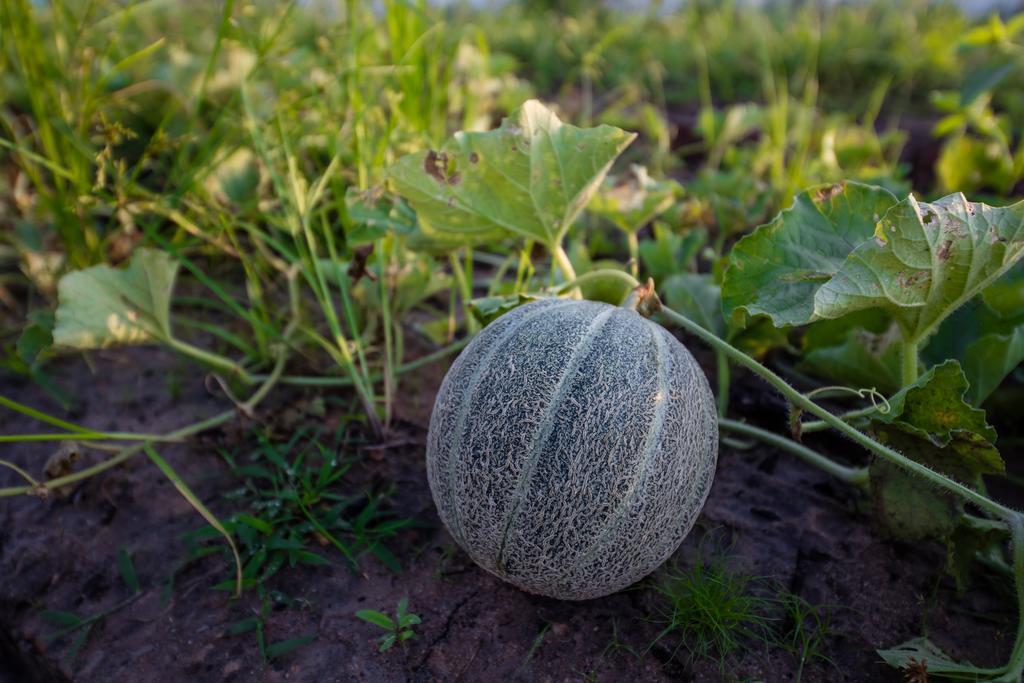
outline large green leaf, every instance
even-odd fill
[[[952,311],[993,282],[1024,255],[1024,201],[1003,209],[969,202],[959,193],[930,204],[916,201],[912,196],[898,203],[884,190],[848,182],[807,191],[797,197],[792,207],[735,245],[723,285],[723,303],[727,311],[769,315],[776,325],[797,325],[820,319],[838,318],[858,310],[881,309],[899,324],[907,341],[920,342]]]
[[[879,223],[875,238],[859,245],[852,251],[839,274],[824,285],[815,297],[815,308],[824,317],[837,317],[851,310],[878,308],[886,309],[900,325],[910,340],[922,340],[949,314],[1003,274],[1024,255],[1024,201],[1003,209],[969,202],[958,192],[932,203],[917,202],[912,195],[890,210]]]
[[[972,487],[980,488],[982,473],[1003,473],[1005,466],[994,444],[996,432],[986,421],[984,411],[974,408],[963,399],[969,383],[955,360],[934,367],[889,399],[890,412],[874,414],[872,418],[872,431],[877,438],[910,458]],[[909,539],[918,539],[930,536],[947,537],[956,528],[962,510],[959,502],[884,460],[876,459],[870,466],[872,496],[882,522],[895,535]]]
[[[178,265],[174,258],[163,252],[145,248],[136,249],[126,268],[116,269],[102,264],[73,272],[62,277],[58,285],[59,302],[53,334],[54,345],[79,349],[94,349],[120,344],[139,344],[165,340],[170,337],[170,302]]]
[[[588,208],[595,213],[606,218],[622,230],[628,233],[635,232],[671,207],[676,200],[682,193],[682,187],[672,179],[657,180],[650,177],[645,167],[637,165],[631,165],[629,172],[615,177],[609,177],[591,201]]]
[[[816,293],[838,273],[854,247],[873,238],[876,223],[886,211],[898,202],[887,190],[852,182],[816,187],[797,195],[792,206],[782,212],[772,221],[740,240],[732,249],[723,282],[723,305],[726,311],[768,315],[776,326],[804,324],[823,317],[816,310]]]
[[[554,113],[536,100],[530,100],[503,122],[500,128],[487,132],[459,132],[438,151],[430,150],[402,157],[388,172],[392,185],[416,210],[425,241],[442,248],[504,238],[512,233],[550,246],[558,243],[604,179],[612,162],[636,136],[608,125],[585,129],[562,123]]]

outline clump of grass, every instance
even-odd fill
[[[835,666],[826,653],[828,641],[837,634],[832,625],[833,609],[828,606],[814,605],[769,579],[755,576],[731,566],[727,554],[719,548],[699,552],[693,564],[684,568],[677,564],[666,569],[656,580],[653,587],[658,599],[658,611],[652,620],[662,628],[644,653],[665,640],[671,640],[670,661],[684,654],[687,665],[706,660],[716,660],[722,673],[729,658],[755,642],[787,652],[797,661],[796,682],[801,681],[806,671],[826,664]]]
[[[343,423],[329,443],[309,429],[299,429],[284,443],[275,442],[260,434],[255,435],[255,446],[243,452],[221,451],[234,474],[243,480],[241,486],[224,495],[241,508],[223,523],[229,532],[237,536],[243,568],[242,588],[262,587],[283,568],[301,565],[324,565],[332,562],[320,549],[332,546],[352,571],[356,571],[363,556],[370,553],[392,571],[401,572],[401,564],[384,543],[403,529],[414,525],[413,520],[395,517],[386,507],[387,493],[356,488],[344,481],[359,457],[353,454],[360,441],[359,430],[348,428],[357,420],[353,418]],[[205,527],[189,534],[195,559],[212,550],[197,542],[216,534],[211,528]],[[231,589],[235,582],[226,580],[215,587],[219,589]]]
[[[676,565],[667,569],[653,586],[660,599],[654,621],[663,627],[648,649],[669,638],[674,641],[670,656],[673,660],[683,653],[688,664],[707,659],[716,659],[722,669],[727,659],[750,641],[768,642],[775,604],[772,599],[756,595],[759,581],[755,576],[730,568],[724,555],[699,555],[693,565],[685,569]]]
[[[263,664],[268,664],[316,640],[316,632],[274,642],[267,634],[267,615],[275,609],[309,605],[305,598],[291,597],[272,587],[271,579],[286,568],[331,564],[330,546],[337,550],[343,563],[355,572],[366,553],[375,556],[383,565],[398,573],[402,565],[384,543],[415,521],[394,516],[387,507],[387,492],[376,492],[353,485],[345,479],[359,459],[357,452],[365,428],[360,417],[348,414],[334,434],[325,438],[319,431],[300,428],[286,441],[279,442],[257,432],[248,446],[234,451],[222,450],[221,455],[242,484],[223,496],[238,505],[238,511],[223,522],[224,529],[237,538],[242,565],[242,589],[254,591],[259,599],[259,609],[228,626],[228,635],[254,634]],[[209,526],[191,532],[185,537],[192,550],[188,558],[173,571],[163,594],[167,598],[177,574],[196,560],[219,551],[223,546],[208,546],[202,541],[217,537],[217,531]],[[406,640],[410,621],[402,607],[398,619],[403,627],[395,639]],[[236,584],[234,577],[214,585],[216,589],[233,590]]]

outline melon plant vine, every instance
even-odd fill
[[[450,249],[508,237],[542,242],[566,280],[545,294],[577,293],[584,285],[616,285],[632,291],[630,305],[700,338],[720,357],[750,371],[781,392],[793,408],[793,439],[722,417],[721,428],[783,448],[847,482],[865,488],[891,533],[910,539],[940,538],[950,545],[951,566],[960,585],[974,557],[1009,540],[1011,561],[987,559],[1015,578],[1019,617],[1024,614],[1024,515],[987,496],[981,475],[1004,472],[1003,462],[993,443],[997,437],[977,405],[1024,357],[1017,311],[1010,311],[993,333],[978,340],[996,361],[987,363],[976,348],[972,358],[946,359],[921,372],[921,353],[952,314],[964,303],[986,292],[1024,256],[1024,202],[1003,209],[970,202],[957,193],[928,204],[910,196],[901,200],[883,188],[849,182],[813,188],[797,196],[791,208],[738,242],[728,257],[719,293],[710,287],[701,297],[716,303],[737,328],[756,316],[781,329],[834,320],[849,344],[842,353],[866,352],[858,324],[882,325],[898,354],[899,390],[867,407],[837,416],[757,360],[716,334],[710,319],[701,324],[661,304],[652,280],[642,287],[630,272],[602,269],[576,276],[561,243],[572,223],[605,177],[610,164],[634,137],[608,126],[585,130],[565,124],[538,102],[530,101],[493,132],[457,134],[443,149],[403,157],[391,170],[391,185],[418,213],[420,243]],[[1000,668],[981,668],[955,662],[927,640],[919,638],[879,654],[900,669],[926,660],[929,673],[1004,681],[1019,680],[1024,672],[1024,620],[1020,620],[1010,660]],[[873,457],[867,468],[848,467],[799,443],[802,433],[832,428],[867,450]],[[490,318],[537,297],[520,291],[511,297],[480,302]],[[617,225],[632,236],[639,226],[619,221]],[[860,396],[879,396],[876,390],[851,389]],[[595,210],[608,214],[607,202],[596,201]],[[818,419],[805,423],[804,413]],[[998,310],[998,292],[991,295]]]
[[[789,209],[735,244],[718,275],[661,272],[666,300],[685,302],[686,316],[662,304],[652,282],[642,286],[631,272],[598,268],[578,275],[562,242],[587,205],[626,233],[636,273],[636,231],[680,191],[634,170],[634,184],[646,193],[637,206],[616,201],[614,178],[605,197],[598,196],[612,163],[636,136],[614,127],[579,128],[566,124],[539,102],[529,101],[494,131],[457,133],[444,147],[403,157],[389,170],[390,185],[416,210],[417,224],[407,243],[416,250],[449,253],[489,241],[516,239],[526,255],[534,242],[543,245],[551,255],[551,288],[531,294],[527,278],[518,277],[514,295],[474,302],[472,310],[484,322],[540,296],[610,290],[628,293],[627,305],[686,331],[711,346],[719,362],[719,428],[784,449],[867,493],[889,532],[911,540],[940,539],[950,547],[950,566],[960,587],[976,558],[1015,579],[1019,614],[1024,616],[1024,515],[987,496],[982,476],[1005,471],[981,403],[1024,358],[1024,314],[1019,305],[1024,278],[1018,265],[1024,255],[1024,202],[1001,209],[971,202],[958,193],[931,203],[895,196],[883,188],[849,182],[813,188],[798,195]],[[288,273],[290,318],[268,375],[257,375],[238,362],[189,344],[173,334],[170,307],[177,265],[166,254],[140,248],[124,270],[98,266],[67,276],[62,284],[52,341],[63,348],[88,349],[128,343],[160,342],[219,372],[225,383],[258,387],[236,408],[164,435],[102,432],[64,421],[0,397],[0,403],[61,430],[54,434],[4,435],[0,440],[86,440],[115,453],[109,458],[72,474],[41,482],[11,463],[0,461],[25,479],[25,485],[0,489],[0,496],[44,494],[107,470],[144,451],[234,548],[231,537],[152,448],[155,443],[179,441],[251,412],[277,383],[353,387],[372,408],[370,377],[356,372],[355,360],[342,358],[347,376],[322,378],[287,375],[291,336],[303,327],[295,268]],[[813,350],[825,365],[845,363],[842,391],[872,398],[872,405],[836,415],[820,405],[821,391],[802,393],[735,343],[737,333],[766,323],[775,328],[808,327],[806,339],[829,340]],[[791,438],[726,417],[727,362],[745,368],[779,390],[792,407]],[[1024,674],[1024,623],[1021,619],[1009,661],[1000,668],[981,668],[955,662],[924,638],[879,653],[888,663],[901,668],[926,659],[929,673],[1009,682]],[[873,455],[866,467],[852,467],[835,461],[800,442],[803,434],[833,428]],[[957,317],[963,303],[981,298],[973,326],[963,327]],[[391,371],[397,373],[462,348],[459,343]],[[895,378],[883,393],[863,388],[875,375]],[[318,271],[339,270],[333,257],[316,261]],[[469,273],[458,274],[464,299],[472,292]],[[949,344],[949,337],[970,330],[967,344]]]

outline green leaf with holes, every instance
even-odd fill
[[[810,190],[798,196],[791,208],[735,245],[722,287],[725,310],[741,313],[769,315],[776,325],[795,325],[841,317],[856,311],[876,309],[886,312],[900,327],[905,341],[916,344],[926,339],[943,319],[1010,269],[1024,254],[1024,201],[1002,209],[967,201],[961,193],[953,194],[932,203],[919,202],[912,196],[899,202],[882,189],[849,182]]]
[[[415,243],[421,247],[448,248],[502,239],[511,235],[537,240],[548,246],[557,245],[604,179],[612,163],[636,135],[608,125],[582,129],[562,122],[557,115],[538,101],[530,100],[503,122],[500,128],[487,132],[459,131],[439,150],[428,150],[404,157],[388,170],[393,189],[416,209],[421,233]]]
[[[141,247],[135,251],[126,267],[116,269],[102,264],[70,273],[61,278],[58,285],[58,302],[53,338],[55,346],[78,349],[95,349],[121,344],[139,344],[167,340],[170,336],[170,302],[178,266],[177,261],[167,253]]]

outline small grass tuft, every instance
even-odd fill
[[[673,660],[685,651],[687,663],[716,658],[723,669],[726,660],[750,641],[768,642],[774,607],[773,600],[755,594],[758,582],[757,577],[728,567],[725,556],[717,555],[700,555],[691,567],[682,570],[678,565],[668,568],[656,582],[654,588],[659,598],[659,612],[653,619],[663,627],[647,650],[669,637],[675,640],[670,656]]]
[[[686,652],[685,660],[688,665],[705,660],[716,660],[724,677],[726,661],[755,642],[790,654],[797,662],[796,683],[800,682],[807,671],[835,664],[826,653],[828,641],[838,633],[832,627],[833,607],[814,605],[772,580],[755,576],[731,567],[726,552],[716,545],[713,550],[700,550],[691,567],[669,566],[655,581],[653,587],[658,599],[658,612],[652,620],[662,628],[643,654],[666,639],[671,639],[670,662]]]

